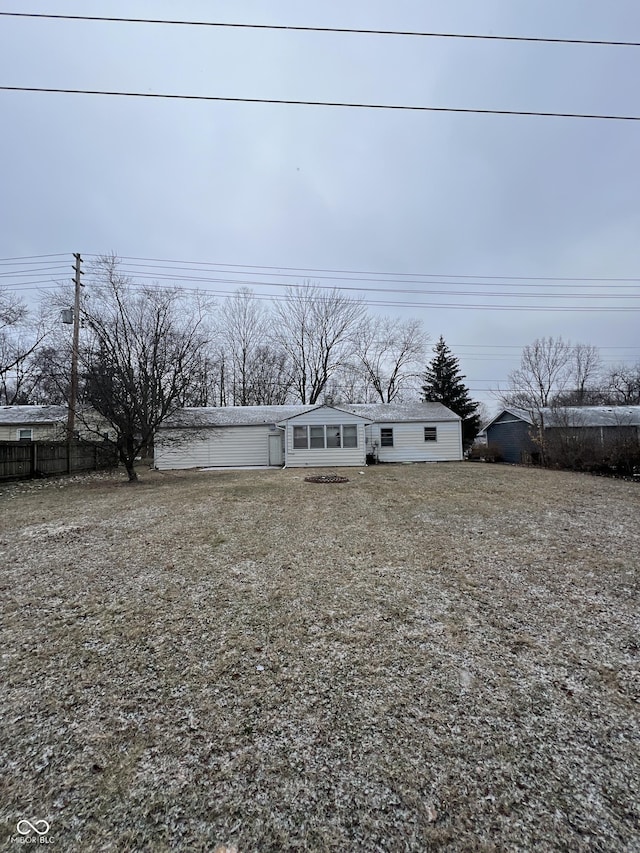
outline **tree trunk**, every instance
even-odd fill
[[[132,449],[119,447],[119,457],[126,470],[129,482],[136,482],[138,478],[135,468],[135,454]]]
[[[137,482],[138,478],[134,465],[134,461],[132,459],[128,459],[124,462],[127,473],[129,482]]]

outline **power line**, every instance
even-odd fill
[[[542,312],[554,311],[565,312],[631,312],[640,311],[640,306],[596,306],[574,305],[567,306],[530,304],[524,305],[506,305],[490,303],[465,303],[424,302],[375,298],[366,300],[367,305],[373,307],[449,309],[454,310],[517,311],[528,310]],[[146,288],[157,291],[173,287],[182,292],[218,298],[234,298],[236,291],[206,289],[202,287],[189,287],[175,282],[175,277],[171,277],[165,282],[149,282],[144,276],[129,276],[131,285],[138,288]],[[504,294],[439,291],[406,291],[417,295],[495,297],[511,298],[524,297],[537,298],[538,294]],[[55,282],[50,279],[42,279],[15,283],[12,289],[25,291],[32,290],[50,290],[57,289],[61,282]],[[282,302],[286,300],[286,296],[279,294],[258,294],[252,293],[250,298],[262,301]],[[622,295],[611,296],[600,296],[588,294],[579,294],[579,298],[608,299],[632,299],[639,298]],[[562,295],[558,298],[573,299],[575,295]],[[101,287],[100,282],[94,282],[93,286]],[[216,282],[237,284],[242,282],[223,282]],[[540,294],[541,299],[550,295]],[[382,292],[397,292],[392,290]]]
[[[0,278],[10,277],[11,278],[17,278],[33,276],[35,274],[39,275],[58,270],[65,269],[67,265],[63,264],[52,266],[30,270],[14,272],[10,271],[4,271],[0,272]]]
[[[426,302],[373,298],[364,300],[368,306],[403,308],[438,308],[462,310],[472,309],[476,310],[515,311],[521,310],[591,312],[595,311],[616,312],[639,311],[640,307],[628,305],[616,307],[572,304],[568,306],[548,305],[505,305],[490,303],[479,304],[462,302],[458,303]],[[215,290],[194,286],[190,287],[177,283],[175,277],[171,277],[164,281],[150,281],[144,276],[128,276],[131,286],[156,290],[167,289],[173,287],[182,292],[208,296],[215,298],[234,298],[236,291]],[[562,299],[575,299],[577,295],[547,294],[511,294],[499,293],[447,291],[430,291],[404,291],[405,293],[429,296],[461,296],[499,298],[544,298],[552,296]],[[47,278],[5,284],[4,287],[20,292],[37,290],[44,291],[57,289],[63,282]],[[258,294],[252,293],[250,298],[263,301],[281,302],[286,300],[286,296],[279,294]],[[623,295],[607,295],[577,294],[580,298],[603,299],[636,299],[640,297]],[[393,293],[398,291],[386,290],[382,293]],[[216,282],[237,284],[242,282],[223,282]],[[102,286],[94,281],[94,286]]]
[[[13,261],[20,261],[24,260],[27,261],[45,258],[65,257],[68,253],[55,253],[57,254],[39,255],[25,256],[21,256],[5,258],[0,259],[0,263],[4,264],[9,263]]]
[[[635,47],[640,47],[640,42],[595,39],[585,39],[550,37],[512,36],[485,34],[429,32],[406,30],[390,30],[291,25],[259,24],[224,22],[196,21],[105,16],[73,15],[37,13],[0,12],[1,17],[31,18],[93,22],[124,23],[140,23],[161,25],[266,30],[292,32],[308,32],[434,38],[560,44]]]
[[[501,345],[493,344],[489,345],[477,344],[471,344],[467,345],[463,344],[451,344],[452,347],[466,347],[470,346],[476,348],[506,349],[521,349],[522,345]],[[631,349],[640,349],[640,346],[635,346],[631,347],[627,346],[617,346],[615,347],[598,347],[601,349],[620,349],[624,350]],[[573,348],[575,348],[575,344]]]
[[[218,102],[305,106],[333,107],[358,109],[447,113],[558,118],[589,119],[612,121],[640,121],[640,116],[628,115],[572,113],[449,107],[435,107],[431,106],[322,101],[264,98],[257,98],[139,92],[78,89],[43,87],[9,86],[2,85],[0,91],[58,94],[76,94],[120,97],[194,101],[195,102]]]
[[[384,293],[418,295],[467,296],[484,297],[497,297],[518,299],[527,298],[575,299],[600,299],[633,300],[640,299],[640,289],[633,287],[637,292],[633,294],[605,293],[550,293],[546,292],[526,293],[514,293],[479,290],[454,290],[387,288],[344,286],[335,286],[332,290],[363,293]],[[171,282],[183,281],[222,284],[263,286],[272,287],[283,286],[277,282],[272,282],[215,278],[192,277],[167,273],[153,275],[153,280],[161,280]],[[148,280],[149,276],[122,268],[122,272],[130,279],[137,279]],[[297,290],[304,290],[305,284],[289,284],[285,287]],[[440,282],[431,282],[436,285]]]
[[[490,286],[504,288],[540,288],[542,282],[562,282],[565,288],[579,288],[583,290],[638,290],[637,284],[618,284],[617,281],[640,281],[632,279],[598,279],[599,284],[591,283],[594,279],[586,279],[586,283],[578,279],[555,279],[551,277],[539,277],[534,281],[523,281],[524,277],[493,277],[493,280],[471,281],[475,278],[492,279],[488,276],[461,276],[462,282],[450,275],[443,275],[441,280],[434,278],[411,279],[388,278],[379,273],[377,278],[369,278],[363,273],[356,276],[313,275],[315,279],[380,284],[389,283],[396,284],[458,286],[476,288],[475,293],[480,295],[529,296],[549,296],[553,298],[576,298],[583,294],[569,291],[565,293],[551,293],[511,294],[503,292],[494,294],[477,288]],[[223,283],[236,285],[304,287],[305,285],[252,279],[222,278],[222,274],[237,276],[244,274],[246,269],[205,269],[203,263],[185,261],[199,266],[170,266],[158,264],[126,264],[119,268],[130,277],[149,277],[183,281]],[[0,278],[13,278],[28,277],[67,268],[65,263],[43,266],[44,262],[38,262],[40,266],[34,269],[22,265],[14,270],[0,271]],[[360,287],[335,284],[332,289],[351,291],[404,293],[415,294],[439,292],[432,290],[422,291],[414,288],[382,287]],[[301,274],[277,272],[263,272],[252,267],[251,274],[273,279],[290,278],[299,278]],[[632,294],[611,294],[617,298],[637,298]],[[193,272],[200,273],[215,272],[217,276],[195,275],[186,275]],[[586,298],[598,298],[599,294],[584,294]],[[472,295],[468,290],[460,295]],[[418,274],[397,274],[406,276]],[[448,289],[446,293],[456,293]]]
[[[234,270],[220,269],[210,270],[199,268],[134,263],[125,265],[119,268],[127,274],[137,276],[143,275],[139,270],[150,270],[146,275],[155,277],[170,278],[193,281],[211,281],[223,283],[236,283],[240,285],[273,286],[301,287],[305,285],[287,283],[283,286],[281,281],[261,281],[242,279],[228,279],[216,277],[190,276],[184,273],[205,273],[209,272],[237,276],[245,274],[243,270]],[[454,276],[443,276],[444,281],[436,278],[410,279],[385,278],[381,277],[376,278],[314,274],[314,280],[347,281],[363,283],[370,282],[376,284],[392,283],[397,284],[455,285],[481,287],[487,286],[521,288],[539,288],[542,284],[515,280],[507,280],[505,276],[501,280],[487,281],[471,281],[472,276],[463,276],[464,281],[456,281]],[[575,283],[565,283],[564,287],[601,290],[606,289],[619,289],[638,290],[637,284],[619,284],[613,279],[608,283],[594,284],[575,279]],[[397,288],[377,288],[334,285],[330,288],[340,290],[381,291],[415,293],[419,292],[412,289],[404,290]],[[250,274],[274,279],[291,278],[301,278],[300,273],[264,272],[251,270]],[[579,295],[569,293],[568,297]],[[547,283],[555,280],[548,278]]]
[[[236,264],[199,261],[192,261],[126,256],[117,258],[122,261],[147,261],[164,265],[171,264],[217,267],[236,267],[240,269],[286,271],[295,271],[296,275],[300,273],[327,273],[363,276],[384,276],[434,278],[476,279],[537,281],[614,282],[640,282],[640,278],[586,277],[524,276],[458,275],[454,274],[432,273],[385,272],[316,268]],[[85,257],[100,258],[104,256],[89,252]],[[374,281],[383,279],[369,279]]]
[[[428,308],[462,310],[509,311],[533,311],[544,312],[548,311],[563,312],[592,312],[623,313],[640,311],[640,307],[630,306],[619,307],[601,306],[585,306],[575,305],[569,306],[509,305],[454,303],[401,301],[391,300],[371,299],[366,301],[367,306],[403,308]],[[195,287],[186,287],[182,285],[173,285],[178,290],[185,293],[191,293],[213,297],[231,298],[235,296],[235,292],[212,290]],[[150,282],[144,281],[130,281],[134,287],[160,291],[171,287],[171,283]],[[251,294],[250,298],[260,301],[270,301],[281,302],[286,301],[286,297],[281,295],[263,294]],[[93,286],[101,287],[100,282],[93,282]]]
[[[399,294],[414,296],[462,296],[517,299],[528,298],[543,298],[571,300],[576,299],[601,300],[613,299],[618,300],[636,300],[640,298],[640,290],[634,287],[638,292],[633,294],[567,293],[510,293],[480,290],[453,290],[449,288],[445,290],[433,289],[416,289],[343,286],[339,285],[332,289],[341,291],[366,293]],[[282,287],[282,283],[250,280],[177,275],[175,271],[164,273],[155,273],[152,277],[157,284],[166,281],[168,285],[179,282],[211,283],[221,285],[272,287]],[[121,268],[122,273],[137,284],[139,279],[143,283],[149,281],[149,276],[129,269],[125,266]],[[288,283],[286,287],[295,291],[304,291],[306,285]],[[427,282],[431,284],[453,284],[450,282]]]

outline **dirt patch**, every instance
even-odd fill
[[[635,850],[640,830],[638,569],[640,565],[640,493],[635,485],[568,473],[462,464],[371,467],[338,489],[310,490],[303,478],[323,471],[146,472],[140,489],[119,488],[119,474],[0,487],[1,678],[5,691],[0,730],[2,830],[6,844],[21,819],[46,820],[58,850],[209,850],[223,844],[247,851],[356,851]]]

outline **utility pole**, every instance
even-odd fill
[[[75,427],[75,420],[78,390],[78,367],[79,345],[80,311],[80,288],[83,286],[81,282],[82,271],[81,270],[82,259],[80,253],[74,253],[75,261],[74,269],[75,271],[75,295],[73,315],[73,336],[71,370],[71,381],[68,405],[67,436],[69,444],[72,440]]]

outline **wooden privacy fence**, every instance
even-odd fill
[[[76,440],[72,442],[18,441],[0,442],[0,480],[19,479],[62,474],[116,467],[118,463],[117,449],[108,442],[96,443]]]

